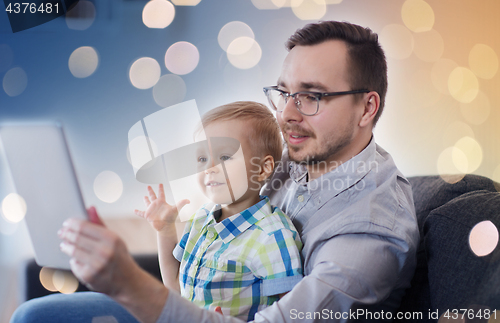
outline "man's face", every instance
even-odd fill
[[[320,161],[347,160],[353,156],[348,156],[351,143],[357,134],[358,123],[363,113],[364,108],[361,102],[356,104],[353,95],[344,95],[339,97],[321,98],[318,114],[311,116],[302,115],[295,106],[294,100],[290,99],[282,112],[277,112],[277,119],[289,150],[290,160],[312,164]],[[347,78],[349,71],[347,59],[347,49],[344,41],[330,40],[319,44],[310,46],[297,46],[292,49],[285,60],[278,83],[279,88],[290,93],[301,91],[332,92],[353,90],[350,85]]]

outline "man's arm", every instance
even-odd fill
[[[311,257],[313,270],[286,295],[280,300],[264,310],[257,313],[255,317],[255,322],[290,322],[294,321],[309,322],[344,322],[354,317],[348,315],[353,312],[357,314],[357,309],[378,303],[390,297],[391,292],[406,275],[411,275],[411,268],[407,273],[406,262],[408,251],[405,241],[390,239],[381,236],[366,234],[348,234],[337,236],[317,246]],[[158,322],[235,322],[233,318],[225,316],[216,316],[209,312],[194,306],[177,295],[170,294]],[[395,299],[394,306],[400,303]],[[312,315],[311,319],[307,318],[307,314]],[[411,277],[406,277],[408,284]]]
[[[259,322],[290,322],[295,319],[302,321],[300,313],[313,313],[325,310],[329,313],[349,313],[349,309],[376,303],[386,299],[404,274],[408,249],[403,241],[367,234],[346,234],[333,237],[315,248],[307,262],[311,262],[312,271],[282,299],[263,311],[257,313],[255,320]],[[154,278],[139,268],[127,251],[124,243],[116,234],[99,225],[84,221],[73,219],[66,222],[61,234],[63,241],[62,250],[72,257],[71,263],[72,269],[76,276],[92,289],[109,295],[125,307],[141,321],[146,323],[161,322],[242,322],[237,319],[199,308],[176,293],[172,293]],[[320,317],[310,321],[336,321],[335,319]]]

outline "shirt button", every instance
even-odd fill
[[[219,262],[218,264],[218,268],[221,269],[223,269],[224,265],[224,263],[223,262]]]
[[[193,263],[196,267],[199,263],[198,259],[194,259]]]
[[[210,231],[211,232],[208,232],[207,236],[209,239],[213,239],[214,237],[214,233]]]
[[[298,198],[297,198],[300,203],[302,203],[304,200],[304,196],[303,195],[299,195]]]

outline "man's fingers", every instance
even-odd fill
[[[87,211],[91,222],[100,225],[105,226],[103,222],[100,218],[94,206],[91,206]]]
[[[63,226],[63,231],[66,229],[74,232],[78,235],[86,236],[95,240],[101,240],[101,238],[107,236],[110,231],[106,228],[101,225],[96,224],[86,221],[79,219],[71,218],[64,221]]]

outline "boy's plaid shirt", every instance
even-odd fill
[[[302,245],[299,235],[288,217],[277,208],[272,207],[267,197],[261,197],[261,201],[253,206],[218,223],[214,220],[220,216],[220,206],[216,205],[210,210],[201,208],[192,220],[187,222],[182,239],[173,251],[174,257],[181,262],[179,276],[181,295],[194,303],[211,310],[220,305],[224,314],[238,317],[245,320],[253,320],[255,313],[270,305],[278,299],[278,294],[290,291],[302,278],[302,270],[300,252]]]

